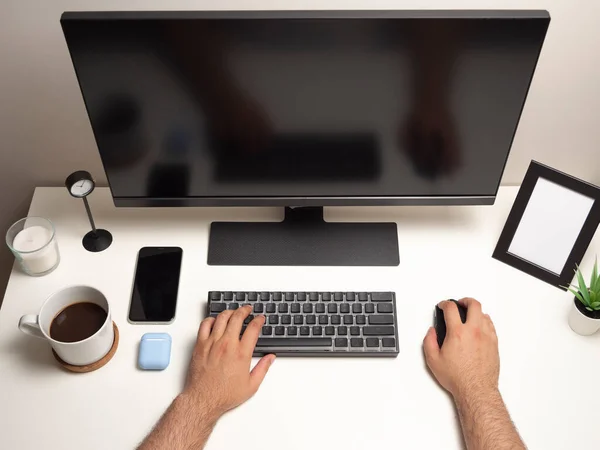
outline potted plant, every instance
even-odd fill
[[[593,269],[589,285],[587,287],[579,266],[576,271],[578,286],[572,285],[567,289],[575,295],[572,308],[569,314],[568,322],[572,330],[581,335],[592,335],[600,329],[600,276],[598,272],[598,263],[596,259]]]

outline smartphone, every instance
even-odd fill
[[[182,249],[178,247],[144,247],[139,250],[128,318],[130,323],[168,324],[174,320],[176,308],[182,257]]]

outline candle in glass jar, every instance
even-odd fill
[[[23,263],[27,268],[30,273],[37,274],[43,273],[51,269],[57,264],[58,254],[55,242],[52,242],[48,245],[52,238],[52,231],[42,226],[33,226],[25,228],[16,235],[13,240],[12,247],[19,252]]]

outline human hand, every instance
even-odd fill
[[[219,314],[216,319],[211,317],[204,319],[200,326],[189,369],[187,382],[183,395],[190,396],[203,407],[204,411],[212,415],[215,419],[246,401],[256,393],[276,355],[265,355],[250,372],[251,357],[261,329],[265,321],[264,316],[257,316],[250,323],[240,339],[240,334],[244,320],[252,313],[252,306],[245,306],[236,310],[227,310]]]
[[[493,323],[488,315],[482,313],[481,305],[477,300],[470,298],[465,298],[458,301],[467,308],[467,321],[463,325],[457,307],[452,301],[442,301],[439,306],[443,311],[447,329],[446,337],[441,348],[438,346],[436,333],[433,327],[428,330],[423,343],[426,362],[437,380],[456,399],[471,391],[490,390],[498,390],[499,368],[499,357],[497,336]]]

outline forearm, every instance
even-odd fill
[[[526,448],[509,416],[507,409],[498,390],[480,390],[474,389],[463,395],[459,395],[455,400],[459,415],[466,445],[469,450],[522,450]]]
[[[176,398],[150,434],[138,448],[138,450],[160,450],[164,449],[175,450],[198,450],[204,447],[217,421],[217,416],[204,409],[192,397],[182,394]]]

